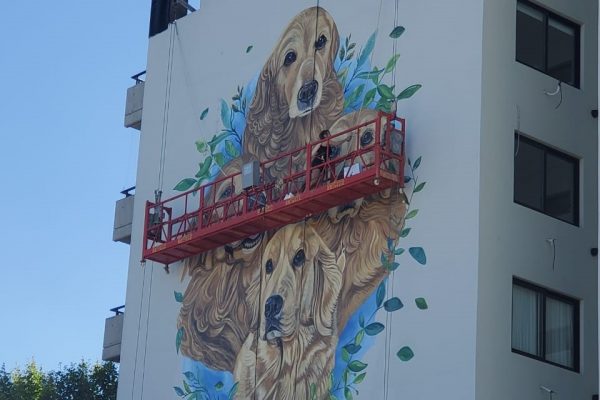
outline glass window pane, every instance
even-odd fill
[[[541,356],[541,347],[539,342],[540,304],[540,295],[536,292],[518,285],[513,285],[512,322],[512,349],[519,350],[537,356]]]
[[[562,81],[573,85],[575,84],[576,68],[576,30],[574,27],[549,18],[548,27],[548,62],[547,73],[552,76]]]
[[[516,31],[516,60],[543,71],[545,68],[545,21],[544,14],[538,10],[530,7],[519,2],[517,8]]]
[[[574,352],[575,336],[574,315],[575,309],[574,305],[550,297],[546,297],[546,309],[545,354],[546,360],[574,369]]]
[[[575,191],[576,187],[575,176],[576,163],[572,160],[561,157],[549,152],[546,159],[546,189],[545,212],[550,215],[568,222],[575,224],[577,220],[576,210],[577,208],[575,204],[577,197]]]
[[[518,135],[515,139],[515,150],[516,154],[514,168],[514,200],[519,203],[541,211],[543,210],[543,201],[544,195],[543,191],[544,179],[544,151],[526,141]]]

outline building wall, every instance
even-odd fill
[[[332,393],[338,398],[348,397],[340,381],[349,364],[341,348],[360,332],[359,315],[363,313],[368,323],[380,322],[384,328],[381,332],[363,335],[362,349],[351,359],[367,365],[353,364],[348,390],[354,398],[475,399],[475,349],[477,302],[477,276],[480,179],[478,165],[480,160],[482,27],[483,3],[473,0],[423,2],[411,0],[398,1],[398,22],[394,23],[394,2],[385,0],[380,3],[367,0],[339,2],[328,0],[320,3],[334,18],[343,46],[351,33],[350,43],[356,42],[352,64],[368,46],[370,36],[377,30],[376,41],[365,65],[384,67],[396,52],[401,55],[396,64],[396,93],[416,83],[423,86],[411,98],[398,102],[398,114],[407,118],[407,151],[419,180],[427,184],[412,197],[413,181],[406,184],[412,210],[420,210],[405,226],[413,229],[393,245],[408,250],[395,258],[400,267],[384,281],[386,300],[397,296],[405,307],[394,312],[378,311],[370,321],[367,311],[376,309],[376,289],[336,337],[339,342],[335,356],[334,385],[342,388]],[[119,382],[119,399],[172,398],[184,397],[196,379],[212,394],[224,399],[236,381],[230,372],[209,372],[207,356],[190,357],[189,335],[180,333],[182,304],[190,306],[192,295],[212,290],[201,280],[194,281],[181,263],[171,265],[167,275],[160,264],[149,262],[140,267],[144,203],[162,183],[163,199],[179,193],[175,187],[187,178],[193,178],[210,153],[198,151],[228,124],[232,99],[240,85],[248,92],[254,92],[256,78],[270,56],[289,20],[315,2],[262,0],[253,2],[228,1],[203,1],[199,11],[180,20],[168,30],[150,39],[127,295],[127,306]],[[212,157],[219,153],[228,159],[239,150],[231,137],[233,148],[217,147]],[[407,29],[395,42],[389,35],[397,24]],[[243,130],[243,119],[235,118],[234,128]],[[424,249],[411,258],[408,248]],[[391,71],[382,81],[392,86]],[[232,276],[223,276],[217,283],[229,282]],[[228,293],[236,297],[240,292],[228,287]],[[338,73],[344,71],[338,59],[335,65]],[[240,271],[219,265],[234,275]],[[159,173],[163,152],[164,172]],[[356,84],[346,94],[346,100],[356,88]],[[320,376],[315,379],[319,383],[329,377]],[[425,298],[426,308],[416,298]],[[201,288],[193,291],[190,281]],[[367,267],[381,268],[376,262]],[[339,253],[336,260],[344,266]],[[215,304],[208,298],[207,307]]]
[[[597,2],[550,0],[535,2],[582,25],[582,69],[580,90],[563,83],[563,103],[556,109],[559,99],[545,95],[544,91],[552,92],[556,88],[557,80],[515,61],[515,39],[516,1],[491,1],[484,2],[483,67],[481,150],[478,314],[477,329],[477,399],[548,399],[548,394],[539,389],[543,385],[556,391],[555,399],[589,399],[598,392],[597,317],[597,258],[590,255],[590,250],[597,244],[597,121],[591,117],[590,111],[597,108]],[[577,373],[534,360],[511,352],[511,312],[513,275],[523,279],[581,300],[581,372]],[[516,129],[542,142],[581,159],[580,190],[580,226],[574,226],[516,204],[513,200],[514,133]],[[556,262],[553,270],[553,250],[547,241],[550,237],[556,239]]]

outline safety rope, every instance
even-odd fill
[[[313,82],[316,74],[316,55],[317,51],[316,44],[319,36],[318,27],[320,7],[320,0],[317,0],[316,5],[315,31],[315,38],[313,42],[314,51],[313,62],[312,80]],[[311,104],[311,109],[309,125],[309,131],[310,133],[309,138],[309,142],[311,142],[313,137],[313,116],[314,104],[315,103]],[[335,55],[334,58],[335,60]]]
[[[172,80],[173,62],[174,49],[175,33],[176,21],[171,23],[169,41],[167,72],[167,79],[165,87],[165,100],[163,110],[163,120],[161,138],[160,157],[159,161],[158,180],[158,185],[157,190],[162,192],[165,167],[165,161],[166,157],[168,129],[170,109],[171,91]]]

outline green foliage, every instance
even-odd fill
[[[98,363],[91,366],[84,361],[64,367],[60,370],[46,373],[32,361],[26,367],[24,372],[17,368],[9,374],[3,365],[0,371],[0,400],[111,400],[116,399],[118,373],[115,364],[110,362]]]
[[[402,35],[405,32],[405,28],[401,26],[396,26],[389,35],[391,38],[396,39]]]
[[[183,327],[182,327],[178,329],[176,336],[176,350],[178,354],[183,338],[184,332]]]
[[[184,298],[183,294],[180,292],[174,291],[174,295],[175,299],[178,303],[182,303]]]
[[[414,356],[414,354],[411,348],[407,346],[403,346],[397,353],[398,358],[402,361],[407,361],[411,360]]]
[[[428,309],[428,305],[425,299],[421,297],[415,299],[416,306],[421,310],[425,310]]]
[[[233,384],[226,393],[222,392],[225,387],[224,383],[220,381],[213,386],[209,388],[191,371],[186,371],[183,375],[182,386],[174,386],[173,389],[178,397],[187,400],[233,400],[238,390],[238,383]]]

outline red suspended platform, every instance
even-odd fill
[[[402,187],[404,183],[405,140],[405,120],[386,113],[378,113],[376,118],[302,147],[260,163],[260,184],[245,189],[241,188],[241,172],[219,178],[212,182],[158,203],[146,202],[143,244],[143,259],[169,264],[220,246],[269,230],[279,228],[359,198],[396,186]],[[288,171],[278,178],[272,176],[274,171]]]

